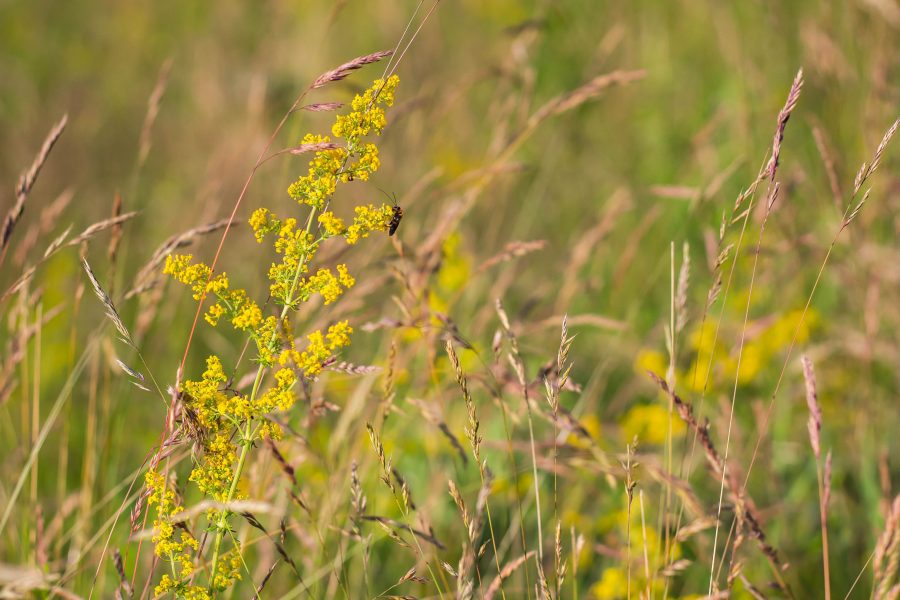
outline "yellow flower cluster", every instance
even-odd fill
[[[299,298],[304,301],[309,298],[312,294],[317,293],[322,296],[326,305],[335,301],[343,294],[345,290],[350,289],[355,283],[355,279],[348,273],[346,265],[341,264],[337,266],[338,275],[335,275],[330,269],[324,268],[319,269],[316,274],[311,276],[300,284]]]
[[[171,521],[171,516],[182,511],[183,507],[177,503],[174,491],[168,489],[164,476],[154,469],[150,469],[145,476],[145,484],[149,492],[148,506],[156,506],[156,517],[153,523],[155,533],[152,539],[156,555],[172,563],[172,570],[175,577],[167,575],[163,577],[155,591],[157,596],[174,590],[186,590],[190,588],[186,582],[194,572],[194,565],[190,552],[198,549],[200,543],[189,533],[183,530],[176,539],[175,527]]]
[[[240,548],[237,544],[222,557],[222,563],[216,574],[212,585],[213,589],[221,591],[226,590],[237,581],[242,579],[241,573],[242,563]]]
[[[360,239],[367,238],[372,231],[387,231],[393,217],[393,206],[385,204],[379,207],[369,204],[370,205],[356,206],[355,211],[356,215],[353,224],[348,227],[345,234],[345,238],[348,244],[355,245]]]
[[[282,352],[280,359],[281,364],[294,363],[302,370],[307,377],[314,377],[320,373],[324,365],[342,348],[351,344],[350,336],[353,330],[347,321],[341,321],[329,327],[327,334],[323,334],[320,329],[307,335],[309,343],[306,349],[301,353],[292,347]]]
[[[169,255],[166,260],[164,273],[172,275],[177,281],[191,286],[194,293],[194,299],[199,300],[206,294],[214,294],[219,300],[209,308],[204,318],[212,325],[216,326],[222,316],[228,316],[236,330],[251,331],[259,327],[263,320],[262,312],[258,305],[249,298],[244,289],[231,289],[229,280],[225,272],[214,277],[207,283],[211,271],[209,267],[202,263],[191,264],[192,255]]]
[[[211,269],[203,263],[191,264],[192,255],[171,255],[166,258],[163,273],[172,275],[174,279],[186,285],[191,286],[194,300],[200,300],[202,296],[211,293],[217,293],[228,288],[228,277],[223,273],[210,280]]]
[[[382,106],[389,107],[393,105],[395,92],[399,79],[396,75],[391,77],[386,81],[379,79],[362,95],[356,95],[352,103],[352,113],[338,116],[332,128],[332,132],[335,137],[344,138],[352,143],[374,132],[379,135],[386,125],[385,111]]]
[[[316,209],[322,209],[334,193],[344,165],[350,153],[344,148],[317,151],[310,162],[307,175],[302,176],[289,187],[288,192],[291,197],[302,204],[306,204]],[[330,137],[308,134],[302,140],[302,145],[329,143]]]
[[[332,212],[328,211],[323,213],[318,217],[318,221],[322,227],[324,231],[323,237],[332,237],[341,235],[345,232],[346,228],[343,221]]]
[[[248,220],[256,241],[261,243],[267,235],[274,235],[273,246],[280,259],[268,268],[269,290],[273,302],[282,308],[280,316],[265,316],[262,309],[244,289],[233,288],[226,273],[214,274],[208,265],[193,262],[190,255],[167,256],[164,272],[191,288],[195,301],[211,295],[216,298],[204,317],[214,327],[224,318],[236,329],[256,342],[258,373],[249,396],[228,388],[229,379],[218,356],[210,356],[200,379],[183,381],[181,388],[186,428],[202,451],[189,477],[205,496],[225,504],[235,499],[247,454],[259,438],[280,438],[282,429],[268,418],[272,412],[290,410],[295,402],[294,388],[301,377],[315,378],[351,340],[352,329],[346,320],[334,324],[324,333],[320,330],[307,334],[308,345],[301,351],[297,349],[289,315],[317,293],[326,305],[335,302],[356,283],[345,264],[319,268],[311,275],[309,267],[323,241],[339,236],[352,245],[375,231],[388,231],[394,211],[391,205],[356,207],[353,221],[348,225],[328,209],[338,184],[367,179],[381,166],[377,145],[362,139],[371,134],[380,134],[386,125],[385,107],[392,106],[398,77],[385,80],[378,80],[364,93],[353,98],[351,113],[338,116],[332,130],[333,136],[306,135],[301,144],[322,146],[309,162],[307,171],[288,188],[289,196],[309,207],[309,215],[300,220],[294,217],[280,218],[266,208],[256,209]],[[199,552],[196,539],[184,532],[178,540],[168,517],[182,508],[176,505],[174,492],[166,491],[162,477],[151,471],[146,482],[153,495],[151,503],[158,504],[155,543],[156,553],[181,566],[161,579],[156,594],[174,593],[176,597],[200,600],[211,598],[210,593],[229,589],[240,576],[242,561],[240,544],[233,540],[229,550],[222,552],[231,513],[226,509],[208,510],[209,530],[215,533],[207,589],[188,585],[194,566],[190,551]]]
[[[203,461],[194,468],[190,476],[190,480],[196,483],[198,487],[203,493],[217,501],[224,502],[228,500],[228,495],[233,475],[232,467],[236,459],[235,448],[229,439],[229,434],[219,432],[204,445],[204,452]]]

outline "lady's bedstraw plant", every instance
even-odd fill
[[[213,327],[224,320],[251,338],[256,348],[257,373],[249,396],[224,387],[227,380],[220,357],[209,356],[206,370],[198,381],[184,381],[182,388],[184,426],[202,449],[189,478],[206,497],[225,505],[240,498],[239,483],[251,448],[259,438],[279,439],[282,430],[268,418],[273,412],[290,410],[295,400],[293,389],[300,378],[316,378],[328,361],[349,344],[352,329],[346,320],[308,334],[305,348],[296,347],[290,315],[317,293],[327,306],[356,283],[344,264],[310,273],[309,267],[324,240],[338,236],[353,245],[374,231],[387,231],[394,212],[391,204],[356,206],[354,222],[348,226],[328,208],[338,184],[366,179],[379,168],[378,147],[366,139],[381,133],[386,124],[384,107],[392,106],[398,78],[394,75],[386,80],[377,80],[364,94],[355,96],[350,114],[338,115],[332,129],[334,142],[328,136],[306,135],[301,144],[317,149],[307,172],[289,187],[290,196],[309,209],[304,222],[292,217],[281,219],[267,209],[257,209],[248,220],[258,242],[274,234],[274,248],[282,259],[269,267],[270,297],[281,308],[279,316],[267,316],[246,290],[233,287],[225,272],[212,276],[208,265],[192,262],[190,254],[168,256],[164,272],[192,288],[195,301],[211,295],[217,299],[204,316]],[[206,587],[194,585],[194,571],[202,562],[198,541],[186,528],[176,529],[171,516],[183,510],[162,474],[153,469],[146,474],[149,504],[155,506],[155,553],[171,565],[171,574],[164,574],[155,591],[157,596],[172,593],[178,598],[207,599],[231,586],[240,579],[243,562],[240,545],[229,526],[231,513],[227,507],[208,511],[209,529],[213,537],[211,563]],[[273,375],[264,387],[267,374]]]

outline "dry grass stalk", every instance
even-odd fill
[[[48,246],[40,260],[34,265],[29,266],[11,286],[0,297],[0,303],[21,289],[34,276],[38,267],[64,247],[78,246],[88,241],[98,233],[122,223],[136,216],[138,212],[132,212],[112,218],[100,221],[89,226],[77,236],[67,242],[66,240],[71,230],[71,225]]]
[[[359,365],[343,361],[342,361],[324,366],[326,370],[334,371],[354,375],[363,375],[382,372],[382,367],[371,365]]]
[[[830,452],[827,467],[829,473],[825,474],[819,464],[821,456],[821,442],[820,437],[822,425],[822,413],[818,400],[816,380],[812,362],[805,354],[801,359],[806,390],[806,399],[810,415],[807,424],[810,441],[816,461],[822,538],[823,572],[826,600],[831,599],[827,509],[828,499],[830,493]]]
[[[161,102],[167,88],[169,76],[173,62],[173,58],[169,57],[162,64],[158,74],[156,83],[147,102],[147,109],[140,134],[138,164],[139,168],[144,164],[149,154],[151,147],[151,136],[152,130],[158,115]]]
[[[621,465],[625,474],[626,514],[627,529],[626,527],[626,566],[627,570],[626,597],[631,597],[631,567],[632,563],[630,554],[631,550],[631,514],[634,496],[634,490],[637,486],[637,482],[633,477],[634,470],[638,465],[632,460],[637,447],[637,441],[636,436],[632,443],[627,445],[626,452],[626,459]]]
[[[17,245],[14,257],[15,264],[20,265],[24,263],[30,250],[36,246],[41,236],[47,234],[55,228],[61,215],[74,197],[73,189],[68,189],[63,192],[51,203],[42,209],[37,223],[32,225]]]
[[[501,252],[489,258],[478,267],[477,272],[480,273],[498,264],[512,260],[543,249],[547,244],[546,240],[535,240],[533,241],[515,241],[506,244]]]
[[[497,576],[488,587],[484,594],[484,600],[491,600],[501,588],[502,582],[507,579],[523,564],[536,555],[535,551],[530,551],[525,554],[507,563]]]
[[[299,108],[299,110],[304,110],[312,112],[324,112],[338,110],[344,106],[343,103],[335,102],[330,102],[326,103],[316,103],[305,105]]]
[[[885,521],[884,530],[877,540],[873,560],[874,579],[873,584],[873,599],[878,600],[894,600],[900,587],[900,536],[900,494],[894,500]]]
[[[538,563],[543,561],[543,547],[542,520],[537,460],[532,413],[532,402],[529,396],[524,363],[519,350],[517,339],[512,330],[509,318],[499,298],[495,302],[495,307],[509,345],[508,359],[513,368],[522,391],[525,402],[529,428],[529,441],[531,450],[532,470],[538,533]]]
[[[372,444],[379,461],[381,468],[381,472],[379,475],[380,480],[389,488],[392,494],[396,494],[396,490],[391,475],[392,467],[391,460],[385,454],[384,447],[380,440],[379,436],[370,423],[366,422],[366,427]]]
[[[278,561],[275,561],[269,568],[260,583],[256,588],[253,600],[258,600],[260,597],[261,592],[262,592],[278,564]]]
[[[529,124],[536,124],[551,116],[557,115],[573,109],[597,97],[608,88],[614,85],[625,85],[643,79],[647,72],[643,70],[619,70],[595,77],[574,90],[556,97],[545,104],[530,117]]]
[[[267,437],[266,442],[267,446],[289,482],[289,486],[288,490],[291,498],[294,503],[308,514],[311,514],[310,508],[295,491],[298,486],[295,470],[288,462],[279,450],[272,439]]]
[[[790,593],[789,589],[780,574],[781,564],[776,549],[766,541],[766,536],[753,509],[733,474],[724,469],[724,464],[712,441],[707,425],[700,425],[693,413],[693,408],[681,398],[671,389],[663,378],[652,372],[648,371],[648,375],[653,379],[661,390],[671,398],[680,417],[696,435],[705,452],[709,466],[715,477],[723,476],[730,494],[735,505],[736,515],[740,522],[742,527],[746,527],[750,536],[756,540],[759,547],[763,554],[768,560],[776,578],[783,591]]]
[[[564,583],[567,570],[567,562],[563,557],[563,549],[561,539],[561,522],[557,519],[554,548],[555,548],[556,586],[556,598],[561,598],[563,582]],[[573,557],[573,560],[577,560],[577,557]]]
[[[77,246],[89,240],[97,234],[108,229],[118,227],[123,223],[137,216],[138,212],[134,211],[97,222],[89,226],[78,235],[69,241],[64,245],[67,247]]]
[[[358,462],[354,461],[351,464],[351,519],[354,524],[355,532],[360,539],[362,539],[362,533],[359,525],[361,517],[366,513],[367,507],[367,499],[363,491],[359,477],[358,466]]]
[[[317,152],[327,150],[333,150],[340,147],[336,144],[328,142],[323,142],[319,143],[301,144],[300,145],[286,149],[291,155],[300,155],[311,152]]]
[[[818,125],[813,125],[813,135],[816,146],[824,166],[832,193],[836,208],[840,209],[843,196],[841,189],[833,155],[829,149],[824,133]]]
[[[119,585],[117,588],[116,593],[124,592],[125,596],[132,597],[133,593],[133,589],[127,578],[124,568],[124,562],[121,554],[118,548],[116,548],[113,557],[114,566],[119,578]]]
[[[470,513],[460,492],[453,480],[448,480],[449,493],[453,499],[458,508],[467,532],[467,540],[464,545],[456,573],[457,581],[457,600],[471,600],[474,595],[475,582],[473,575],[476,563],[477,542],[481,534],[481,520],[478,510],[474,515]]]
[[[228,223],[227,218],[211,223],[196,227],[171,237],[155,250],[147,264],[141,268],[136,276],[131,290],[125,295],[125,299],[129,299],[147,289],[151,286],[150,282],[160,269],[159,268],[165,258],[175,250],[189,245],[195,241],[198,237],[218,231],[225,227]],[[233,223],[232,227],[238,225]]]
[[[121,221],[113,226],[107,250],[107,257],[111,266],[115,264],[123,233],[123,229]],[[122,212],[123,204],[121,195],[117,192],[114,197],[113,203],[112,218],[114,219],[122,216]]]
[[[688,316],[687,312],[688,290],[690,278],[690,248],[688,242],[685,241],[683,245],[683,258],[678,277],[675,301],[675,312],[676,316],[675,329],[676,334],[681,332],[684,328],[687,322]]]
[[[394,51],[382,51],[358,57],[335,68],[319,76],[310,87],[310,89],[317,89],[323,87],[329,83],[341,80],[345,78],[354,71],[366,65],[374,63],[392,55]]]
[[[470,443],[475,461],[483,475],[484,472],[480,450],[483,437],[479,434],[480,425],[475,408],[474,402],[469,391],[467,380],[463,372],[457,355],[453,346],[452,341],[448,339],[446,342],[446,350],[456,374],[456,378],[462,392],[467,411],[468,421],[465,431],[466,437]]]
[[[4,356],[0,368],[0,407],[6,402],[16,385],[15,376],[16,367],[24,360],[28,343],[41,329],[50,322],[64,310],[65,306],[61,304],[43,312],[39,322],[19,328],[15,335],[11,336],[4,350]]]
[[[39,152],[28,169],[21,174],[15,189],[16,202],[7,214],[0,230],[0,265],[3,261],[13,232],[24,211],[27,199],[41,169],[45,163],[52,149],[58,140],[66,126],[68,117],[65,113],[60,121],[52,128],[45,139]]]
[[[894,121],[884,135],[875,152],[871,163],[863,162],[854,180],[853,196],[856,196],[865,182],[876,170],[879,165],[884,152],[888,144],[896,132],[900,123],[900,119]]]
[[[446,550],[446,546],[442,543],[431,533],[419,530],[397,520],[382,516],[366,514],[361,516],[362,520],[376,522],[383,526],[386,532],[388,532],[394,540],[407,547],[409,546],[396,534],[395,529],[401,530],[414,535],[415,537],[432,545],[439,550]]]
[[[252,527],[262,532],[264,536],[272,542],[277,552],[284,561],[288,563],[297,577],[300,578],[300,571],[292,558],[287,551],[283,544],[283,540],[273,537],[257,518],[250,511],[243,511],[240,514]]]
[[[781,149],[781,145],[783,141],[786,125],[798,101],[803,84],[803,70],[801,68],[796,75],[789,92],[788,97],[784,106],[777,117],[777,124],[772,146],[771,157],[767,166],[766,171],[771,181],[774,181],[780,157]]]
[[[82,258],[82,265],[90,281],[96,295],[103,305],[107,316],[116,328],[120,335],[122,341],[133,348],[137,348],[130,333],[121,318],[114,304],[97,279],[86,259]]]
[[[814,454],[817,459],[821,457],[820,439],[820,435],[822,424],[822,413],[818,401],[816,380],[812,362],[807,356],[802,356],[801,360],[806,389],[806,400],[810,415],[807,423],[810,441]]]

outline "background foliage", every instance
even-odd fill
[[[481,483],[465,442],[466,408],[443,345],[453,339],[478,408],[487,462],[495,476],[490,500],[502,564],[537,546],[529,434],[522,391],[505,356],[495,359],[496,299],[502,299],[518,339],[533,397],[545,406],[539,369],[556,359],[563,314],[568,314],[574,391],[564,391],[560,401],[591,439],[559,434],[559,462],[553,463],[554,426],[535,418],[546,571],[553,573],[553,530],[560,521],[568,569],[564,595],[624,598],[626,576],[642,589],[646,547],[656,595],[707,594],[714,533],[710,527],[678,545],[680,564],[665,590],[662,525],[671,488],[660,475],[672,459],[704,514],[716,515],[720,484],[690,447],[691,433],[676,417],[668,451],[669,404],[644,371],[666,374],[672,289],[687,243],[691,262],[686,324],[676,340],[676,391],[695,404],[720,452],[725,448],[734,380],[738,382],[728,460],[742,481],[761,438],[747,489],[797,597],[819,597],[824,591],[816,464],[809,446],[800,352],[814,361],[823,416],[822,447],[833,452],[829,523],[832,589],[842,597],[862,571],[855,595],[872,589],[871,557],[898,483],[898,235],[900,201],[897,152],[888,147],[862,212],[838,240],[789,357],[792,336],[853,187],[854,176],[898,114],[900,10],[892,2],[692,2],[463,0],[441,3],[400,62],[401,88],[381,145],[382,168],[373,180],[344,193],[345,204],[384,201],[379,188],[396,194],[406,213],[395,243],[381,236],[363,252],[332,250],[357,273],[358,285],[339,305],[302,314],[311,329],[347,317],[359,333],[342,360],[384,369],[372,374],[329,373],[305,390],[306,407],[289,415],[294,434],[278,447],[293,467],[309,513],[293,505],[275,456],[262,447],[246,478],[247,493],[271,507],[258,517],[275,537],[284,518],[284,543],[305,582],[281,564],[262,595],[343,595],[342,586],[373,597],[421,562],[371,521],[362,526],[367,545],[350,535],[351,465],[357,462],[369,513],[401,520],[364,427],[389,411],[380,437],[419,506],[408,525],[432,528],[445,549],[427,549],[445,592],[456,588],[437,560],[457,566],[467,534],[446,485],[453,478],[472,507]],[[196,307],[188,292],[153,275],[156,286],[125,299],[155,249],[171,236],[227,217],[258,152],[297,93],[321,73],[355,56],[395,47],[416,2],[136,2],[0,2],[0,176],[4,216],[15,201],[12,186],[63,112],[69,123],[37,181],[0,273],[3,291],[71,224],[75,233],[110,216],[116,193],[136,216],[125,223],[117,256],[110,261],[108,229],[81,246],[136,338],[148,368],[163,386],[173,384]],[[119,548],[140,592],[150,571],[148,544],[129,539],[130,482],[160,437],[167,409],[157,397],[134,388],[113,360],[139,363],[109,332],[81,268],[78,248],[68,248],[41,265],[24,289],[3,300],[3,385],[0,394],[0,510],[11,514],[0,535],[0,567],[31,574],[34,588],[108,597],[120,582],[110,554]],[[800,66],[806,82],[783,139],[777,204],[752,267],[762,211],[752,213],[731,288],[702,319],[714,272],[720,223],[767,159],[779,111]],[[285,188],[306,166],[303,157],[283,156],[261,168],[237,216],[243,221],[257,206],[291,207]],[[221,264],[264,301],[267,256],[243,224],[230,233]],[[528,119],[546,103],[605,73],[637,70],[645,75],[536,124]],[[242,522],[239,535],[254,541],[240,595],[249,595],[279,555],[259,531]],[[193,341],[187,371],[198,375],[208,353],[238,357],[240,339],[203,326]],[[734,565],[766,595],[772,574],[756,546],[746,542],[717,579],[722,586]],[[294,114],[275,147],[295,145],[306,131],[326,133],[331,114]],[[383,71],[378,65],[318,93],[312,101],[347,101]],[[625,493],[626,446],[637,436],[636,492],[643,492],[645,528]],[[511,598],[536,593],[533,562],[504,583]],[[209,260],[219,232],[196,238],[190,251]],[[432,596],[434,585],[409,581],[389,593]],[[711,383],[705,396],[691,375],[712,360]],[[490,551],[477,562],[486,585],[497,572]],[[770,396],[786,363],[770,423],[763,431]],[[735,514],[725,505],[719,553]],[[738,244],[739,227],[729,226],[725,242]],[[10,499],[23,472],[24,487],[13,504]],[[718,342],[710,337],[723,306]],[[466,447],[458,453],[443,427]],[[148,100],[159,112],[148,126]]]

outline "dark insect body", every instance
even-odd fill
[[[389,225],[389,236],[393,236],[399,226],[400,223],[403,216],[403,210],[400,206],[395,204],[393,207],[393,215]]]

